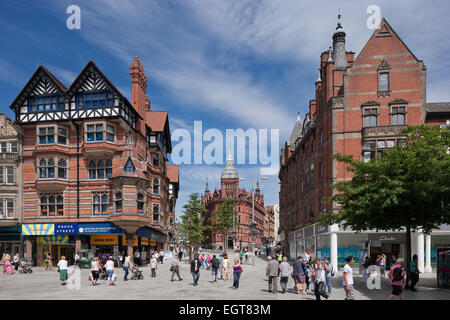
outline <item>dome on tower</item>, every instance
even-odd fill
[[[238,173],[235,167],[234,166],[234,162],[232,157],[230,153],[228,153],[226,162],[226,166],[222,172],[221,178],[238,178]]]

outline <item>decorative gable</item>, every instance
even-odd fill
[[[390,70],[391,68],[390,64],[387,62],[386,58],[383,58],[379,66],[378,65],[378,70]]]

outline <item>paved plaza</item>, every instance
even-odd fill
[[[142,267],[146,279],[123,281],[123,269],[116,269],[118,279],[115,286],[106,287],[106,281],[99,281],[98,286],[91,286],[88,278],[90,271],[85,269],[81,270],[81,290],[72,290],[60,284],[59,275],[55,268],[51,271],[45,271],[45,267],[35,267],[32,274],[0,275],[0,299],[42,299],[46,300],[61,299],[110,299],[114,300],[127,299],[146,299],[155,300],[159,299],[196,300],[273,300],[315,300],[314,295],[298,295],[292,289],[294,283],[291,277],[288,283],[288,291],[284,294],[280,293],[274,294],[267,291],[268,283],[265,276],[266,261],[260,258],[256,258],[255,266],[244,264],[239,290],[232,290],[232,280],[224,281],[219,280],[215,284],[211,282],[211,272],[202,268],[198,287],[194,287],[187,260],[185,260],[180,264],[183,281],[170,282],[170,260],[166,260],[163,265],[159,264],[156,278],[150,278],[150,268]],[[405,299],[410,300],[450,300],[450,290],[436,288],[436,273],[422,274],[417,288],[418,292],[404,291]],[[388,299],[391,288],[387,279],[382,279],[382,290],[370,290],[360,282],[362,278],[355,269],[355,296],[357,300],[377,300]],[[342,272],[338,272],[332,279],[333,291],[329,300],[343,300],[345,296],[342,286]]]

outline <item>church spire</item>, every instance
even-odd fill
[[[333,40],[333,50],[334,70],[344,70],[348,67],[345,47],[345,40],[346,34],[343,29],[341,22],[341,14],[339,9],[337,26],[332,38]]]
[[[205,195],[208,195],[210,192],[208,184],[208,180],[206,177]]]

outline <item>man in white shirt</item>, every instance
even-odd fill
[[[77,266],[78,265],[78,261],[80,258],[79,254],[77,253],[79,252],[76,252],[74,258],[74,265]]]
[[[350,256],[345,259],[347,263],[344,267],[343,270],[343,284],[346,295],[345,301],[346,300],[354,300],[354,296],[353,291],[354,291],[353,286],[353,273],[352,266],[354,262],[354,260],[353,256]]]
[[[305,263],[309,262],[310,256],[307,252],[304,252],[303,259],[303,260]]]

